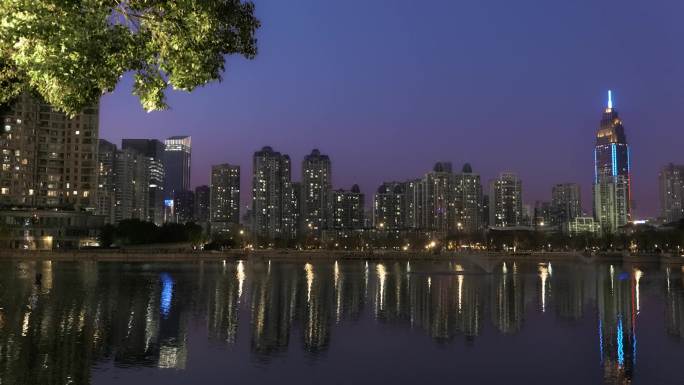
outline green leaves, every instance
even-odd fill
[[[113,90],[122,75],[130,71],[134,72],[135,81],[133,93],[139,97],[142,105],[148,111],[166,108],[165,91],[169,86],[181,90],[190,91],[209,82],[221,79],[226,55],[239,54],[251,59],[256,55],[256,40],[254,36],[260,22],[253,16],[254,4],[238,0],[1,0],[0,5],[0,104],[8,101],[22,91],[35,91],[56,108],[73,115],[87,106],[95,104],[103,93]]]

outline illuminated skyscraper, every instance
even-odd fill
[[[604,232],[609,233],[615,233],[619,227],[623,226],[629,221],[631,213],[631,180],[630,149],[627,142],[622,122],[613,106],[611,90],[608,92],[608,106],[603,113],[599,129],[596,136],[596,143],[594,153],[595,170],[594,189],[594,215]]]

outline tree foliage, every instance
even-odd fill
[[[169,86],[179,90],[190,91],[209,82],[221,79],[226,55],[239,54],[250,59],[256,55],[255,33],[260,24],[253,14],[253,3],[240,0],[1,0],[0,5],[0,105],[10,101],[22,91],[32,91],[38,93],[48,102],[62,111],[73,114],[96,102],[103,93],[113,90],[122,75],[131,71],[135,78],[133,93],[138,96],[144,108],[149,111],[166,108],[165,91]]]

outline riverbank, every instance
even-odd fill
[[[656,254],[633,256],[624,256],[620,254],[586,256],[578,252],[535,252],[514,254],[494,252],[444,252],[440,253],[378,250],[372,251],[301,250],[230,250],[218,252],[214,251],[196,251],[160,249],[130,250],[108,250],[92,249],[90,250],[41,251],[11,250],[0,250],[0,260],[18,260],[103,261],[162,261],[233,260],[237,259],[252,260],[304,261],[309,260],[411,260],[440,261],[453,259],[472,258],[491,261],[504,260],[557,261],[581,261],[585,262],[602,261],[636,263],[651,263],[684,264],[684,258],[675,256]]]

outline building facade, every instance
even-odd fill
[[[614,233],[622,226],[629,222],[631,215],[631,169],[630,148],[627,142],[623,124],[617,112],[613,107],[612,94],[609,90],[608,104],[602,115],[600,126],[596,134],[596,143],[594,151],[595,174],[593,191],[594,197],[594,217],[605,233]]]
[[[99,106],[88,107],[72,118],[61,112],[54,110],[50,105],[31,95],[25,93],[0,113],[0,119],[3,129],[0,138],[1,163],[0,170],[0,204],[6,206],[57,208],[94,212],[97,201],[97,161]]]
[[[500,174],[498,178],[490,182],[489,195],[489,223],[490,227],[513,227],[522,225],[524,221],[524,217],[522,199],[522,183],[517,174],[505,172]]]
[[[182,224],[195,221],[195,199],[194,192],[190,190],[186,190],[184,191],[175,191],[173,199],[173,215],[171,221],[173,222]]]
[[[670,163],[662,168],[659,174],[659,189],[661,214],[661,219],[667,223],[678,221],[684,218],[684,165],[677,165]]]
[[[573,183],[563,183],[554,185],[552,188],[551,213],[552,219],[551,223],[559,228],[560,228],[566,223],[571,221],[575,218],[583,215],[581,199],[581,190],[579,184]]]
[[[208,223],[210,219],[210,202],[211,190],[209,186],[205,185],[200,185],[195,188],[194,193],[195,198],[194,217],[197,222],[204,223]]]

